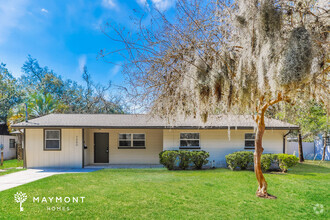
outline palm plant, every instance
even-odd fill
[[[50,93],[34,93],[30,95],[28,103],[28,112],[30,116],[34,117],[38,117],[49,114],[54,112],[58,109],[59,105],[59,101],[54,99]]]

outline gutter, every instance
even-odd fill
[[[43,125],[26,126],[14,125],[11,127],[16,128],[27,128],[31,129],[36,128],[85,128],[106,129],[223,129],[228,130],[228,128],[235,130],[252,130],[256,128],[252,126],[172,126],[174,127],[168,126],[83,126],[61,125],[47,125],[41,126]],[[269,130],[299,130],[299,127],[267,127],[264,129]]]

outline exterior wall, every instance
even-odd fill
[[[237,151],[244,150],[244,137],[245,133],[253,133],[253,130],[230,130],[230,140],[227,130],[190,130],[164,129],[84,129],[84,138],[87,149],[84,150],[84,165],[94,164],[94,133],[109,133],[109,164],[159,164],[159,153],[163,150],[179,150],[180,138],[180,132],[196,132],[200,133],[200,141],[201,149],[210,153],[209,161],[215,161],[215,166],[220,167],[225,166],[225,155]],[[45,167],[82,167],[82,129],[61,129],[61,151],[44,151],[44,129],[26,129],[26,155],[28,168]],[[144,133],[146,136],[146,149],[118,149],[118,139],[119,133]],[[283,135],[288,131],[270,130],[266,130],[263,141],[264,153],[282,153],[283,149]]]
[[[28,168],[47,167],[55,167],[62,168],[66,167],[75,168],[82,168],[82,129],[61,129],[61,150],[55,151],[44,151],[44,129],[26,129],[26,135],[25,133],[26,141],[26,160]]]
[[[9,145],[10,139],[15,139],[15,143],[17,142],[17,138],[16,136],[8,135],[0,135],[0,144],[3,144],[4,146],[3,152],[4,158],[4,160],[15,159],[16,157],[16,145],[15,148],[9,148]]]
[[[244,150],[245,140],[245,133],[254,133],[254,130],[231,130],[228,136],[228,130],[179,130],[173,129],[171,130],[163,130],[164,134],[163,141],[164,150],[178,150],[180,143],[180,132],[196,132],[200,133],[200,140],[201,150],[204,150],[210,153],[209,161],[214,161],[216,167],[222,167],[226,166],[225,155],[233,152],[238,151]],[[283,135],[288,131],[270,130],[266,130],[264,136],[263,141],[264,153],[283,153]]]
[[[163,129],[85,129],[85,144],[87,145],[87,149],[84,150],[85,159],[84,160],[85,165],[94,164],[94,133],[109,133],[109,164],[159,164],[159,154],[163,149]],[[118,139],[119,133],[144,133],[146,138],[146,149],[118,149]]]

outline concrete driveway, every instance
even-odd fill
[[[82,169],[29,169],[22,171],[0,176],[0,191],[2,191],[15,187],[28,183],[41,179],[58,174],[73,173],[85,173],[100,170],[100,168],[86,168]]]

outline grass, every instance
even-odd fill
[[[5,175],[11,173],[17,172],[22,170],[24,169],[15,169],[18,167],[23,167],[23,161],[17,161],[17,159],[12,159],[14,160],[8,160],[4,161],[3,166],[0,166],[0,170],[6,170],[1,172],[0,171],[0,176]]]
[[[265,175],[269,185],[269,193],[279,197],[275,200],[262,199],[255,196],[257,185],[254,173],[250,171],[231,171],[227,169],[221,169],[197,171],[168,171],[164,169],[130,169],[102,170],[90,173],[70,174],[57,175],[34,182],[15,188],[0,192],[0,219],[33,218],[70,218],[93,219],[329,219],[330,196],[329,192],[330,182],[330,162],[321,163],[308,161],[303,164],[299,164],[286,174],[278,173],[269,173]],[[33,203],[33,197],[71,197],[85,196],[84,203],[48,203]],[[27,201],[23,203],[24,211],[19,212],[19,204],[14,201],[14,194],[21,191],[28,195]],[[317,204],[323,205],[324,209],[323,213],[317,215],[312,208]],[[64,207],[67,211],[49,211],[46,207]]]

